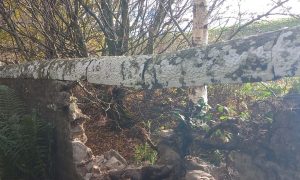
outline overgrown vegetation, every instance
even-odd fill
[[[130,122],[134,124],[143,124],[142,126],[153,135],[162,130],[175,129],[179,122],[185,121],[189,118],[189,123],[193,131],[200,132],[196,140],[206,141],[202,146],[210,147],[210,150],[202,149],[194,156],[201,154],[202,158],[210,161],[215,164],[220,164],[224,159],[227,149],[240,148],[236,143],[239,139],[241,134],[245,137],[251,130],[263,125],[272,123],[272,119],[274,114],[274,108],[269,108],[286,94],[300,90],[298,78],[285,78],[280,80],[269,82],[265,82],[241,84],[217,84],[208,86],[209,106],[199,102],[197,106],[189,110],[186,109],[188,100],[186,96],[186,89],[182,88],[161,89],[141,91],[126,89],[124,96],[124,106],[130,113],[132,117]],[[285,19],[271,22],[260,22],[250,25],[237,35],[245,36],[278,29],[285,26],[292,26],[299,25],[299,20],[295,19]],[[124,146],[118,146],[118,150],[121,154],[134,160],[136,164],[141,164],[145,161],[149,161],[147,158],[148,148],[145,142],[138,146],[124,138],[124,144],[129,143],[135,147],[130,154],[128,151],[124,152]],[[101,116],[99,111],[100,107],[106,110],[109,108],[100,104],[96,107],[92,100],[81,99],[81,108],[85,109],[85,113],[90,113],[93,119],[100,124],[109,124],[110,118],[105,113]],[[94,94],[93,97],[99,97],[99,101],[104,101],[110,105],[110,98],[102,98],[104,93],[99,91],[99,87],[93,89],[90,84],[86,87]],[[97,138],[107,137],[104,135],[100,137],[101,130],[98,131],[99,127],[93,127],[97,133],[88,140],[92,143],[98,143],[98,146],[102,146]],[[129,127],[121,126],[117,130],[127,130],[131,131]],[[260,106],[266,104],[262,107],[257,108],[256,106]],[[117,144],[123,144],[119,140]],[[252,125],[249,128],[247,123]],[[112,144],[117,141],[112,140]],[[89,112],[95,112],[95,115]],[[106,150],[110,150],[108,146]],[[251,29],[248,32],[247,28]],[[239,126],[243,124],[244,127]]]
[[[4,85],[0,85],[0,180],[28,180],[53,179],[54,172],[53,159],[53,131],[52,125],[39,118],[36,112],[28,113],[22,100],[17,96],[13,90]]]
[[[18,63],[23,60],[84,57],[89,56],[144,54],[161,53],[189,47],[191,36],[191,20],[184,16],[192,11],[191,1],[150,1],[133,1],[129,3],[125,1],[100,0],[96,1],[69,0],[59,1],[38,1],[34,0],[18,1],[9,0],[0,3],[0,50],[2,58],[8,56],[4,63]],[[93,126],[97,131],[102,124],[110,124],[114,130],[122,131],[137,123],[144,122],[149,131],[156,132],[165,129],[174,129],[178,123],[178,118],[185,122],[194,130],[200,130],[200,138],[215,144],[203,144],[213,149],[207,154],[212,162],[218,164],[223,160],[224,154],[220,149],[225,149],[238,137],[227,128],[245,121],[259,124],[264,120],[271,121],[273,114],[272,109],[267,109],[263,112],[254,112],[252,107],[262,101],[272,101],[274,97],[279,98],[288,93],[300,91],[300,80],[287,78],[279,81],[239,85],[217,85],[209,86],[209,108],[200,101],[197,106],[190,109],[185,109],[187,104],[186,89],[157,90],[145,92],[129,91],[124,92],[117,88],[109,88],[105,90],[110,95],[104,96],[105,92],[99,92],[98,87],[91,87],[96,91],[91,93],[87,91],[87,99],[81,101],[83,108],[95,121],[99,121],[100,126]],[[5,89],[0,102],[0,156],[0,162],[2,169],[0,176],[4,179],[12,179],[22,177],[28,179],[42,179],[51,178],[52,169],[51,152],[51,126],[45,123],[34,113],[26,112],[24,104],[16,97],[12,91]],[[266,13],[253,15],[248,19],[243,16],[244,12],[235,13],[230,19],[235,19],[237,23],[232,26],[222,25],[210,31],[210,42],[226,40],[274,30],[284,27],[290,27],[300,24],[299,19],[285,19],[271,22],[261,21],[263,17],[268,17],[280,5],[274,1],[274,6],[266,9]],[[145,144],[137,145],[133,151],[135,162],[139,164],[146,161],[153,165],[157,155],[148,144],[143,142]],[[211,18],[210,23],[223,18],[222,7],[224,0],[214,0],[215,8],[210,9]],[[122,143],[113,139],[113,143]],[[176,110],[177,118],[173,117]],[[105,139],[97,134],[95,136]],[[93,143],[100,142],[96,139]]]
[[[157,152],[150,147],[148,143],[143,143],[145,144],[136,145],[134,155],[134,159],[136,164],[141,165],[142,163],[151,164],[151,165],[154,164],[157,159]]]

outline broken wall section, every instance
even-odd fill
[[[77,109],[76,100],[69,92],[70,88],[74,85],[72,83],[68,82],[45,80],[14,79],[13,79],[0,79],[0,84],[6,85],[15,90],[18,95],[24,100],[27,106],[28,110],[36,109],[41,118],[53,124],[55,129],[55,157],[54,161],[55,165],[55,179],[60,180],[71,180],[82,179],[75,165],[76,160],[81,157],[76,157],[74,153],[78,154],[78,147],[82,147],[79,151],[85,149],[92,155],[92,151],[83,144],[87,141],[83,128],[83,124],[87,118],[87,117],[81,114],[79,109]]]

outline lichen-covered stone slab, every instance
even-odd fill
[[[39,61],[35,61],[23,64],[17,65],[0,66],[0,78],[25,78],[66,80],[70,81],[85,80],[89,82],[97,84],[116,85],[139,88],[160,88],[173,87],[196,86],[213,83],[239,83],[263,81],[274,80],[282,77],[291,76],[300,76],[300,27],[293,27],[246,38],[233,40],[221,43],[213,44],[203,48],[192,48],[172,53],[157,55],[151,55],[111,57],[89,58],[65,60]]]

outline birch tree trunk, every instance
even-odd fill
[[[208,22],[208,18],[207,1],[205,0],[194,0],[193,9],[193,19],[192,40],[192,45],[195,47],[202,47],[207,45],[208,41],[208,25],[207,27]],[[188,96],[190,101],[191,101],[195,104],[197,104],[200,98],[204,98],[203,99],[206,104],[208,102],[207,93],[207,86],[203,86],[191,88],[189,90]]]
[[[300,26],[292,28],[289,28],[245,38],[212,44],[201,48],[192,48],[176,52],[161,54],[133,56],[105,57],[73,59],[60,59],[48,61],[34,61],[22,64],[17,64],[4,66],[0,66],[0,78],[10,78],[51,79],[71,81],[76,81],[81,80],[96,84],[117,85],[142,89],[178,87],[193,87],[215,83],[235,83],[258,82],[278,79],[282,77],[300,76]]]

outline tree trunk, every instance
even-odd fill
[[[164,3],[167,3],[162,1],[157,1],[158,5],[158,6],[155,12],[155,17],[152,24],[150,26],[148,30],[149,31],[148,35],[147,44],[145,49],[145,53],[143,54],[153,54],[154,52],[155,41],[156,37],[154,37],[158,35],[158,33],[159,29],[162,24],[163,20],[164,20],[166,15],[166,11],[164,9]]]
[[[119,29],[117,33],[118,37],[118,47],[121,55],[125,54],[128,50],[129,31],[129,7],[128,0],[122,0],[120,1],[121,19],[121,24],[119,25]]]
[[[300,76],[300,25],[299,27],[289,28],[263,34],[242,39],[237,39],[225,42],[210,45],[200,48],[192,48],[181,51],[166,54],[152,55],[110,57],[88,58],[69,60],[37,61],[30,62],[18,65],[0,66],[0,78],[21,78],[46,79],[67,80],[71,81],[84,80],[95,84],[118,85],[143,89],[160,88],[181,87],[200,86],[205,84],[220,83],[238,83],[255,82],[273,80],[287,76]]]
[[[118,51],[117,52],[116,39],[114,28],[115,30],[115,28],[113,20],[113,13],[112,4],[111,0],[102,0],[100,4],[101,4],[101,10],[103,11],[103,15],[105,15],[105,17],[103,17],[104,25],[105,27],[106,25],[108,30],[105,31],[111,31],[107,33],[109,35],[105,37],[105,41],[107,48],[107,53],[104,54],[107,54],[109,56],[113,56],[120,55]]]
[[[192,43],[194,47],[199,47],[206,46],[208,42],[208,15],[207,4],[206,0],[194,0],[193,9],[193,20],[192,39]],[[197,104],[201,97],[202,98],[206,104],[208,102],[207,95],[207,87],[206,85],[198,87],[190,88],[188,93],[189,99],[193,104]]]
[[[74,43],[77,53],[77,57],[88,57],[88,51],[85,42],[83,34],[78,21],[79,12],[79,8],[80,6],[78,0],[74,0],[74,11],[72,11],[71,23],[73,27],[74,31]]]

